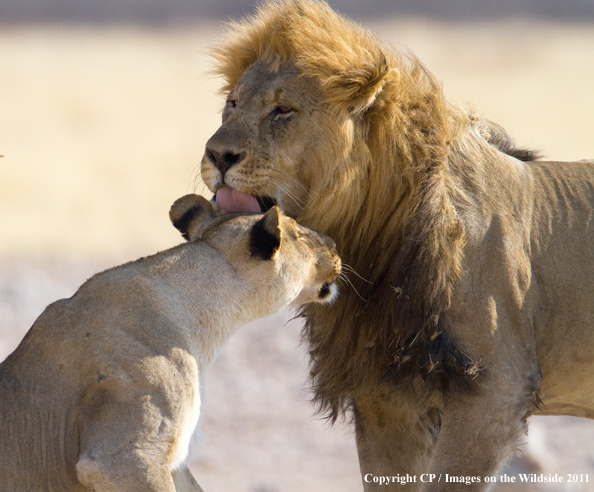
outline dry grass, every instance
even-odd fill
[[[209,65],[204,49],[221,37],[219,27],[208,25],[165,30],[125,27],[51,27],[3,28],[0,37],[0,156],[0,292],[0,360],[13,348],[44,305],[58,296],[69,295],[94,268],[148,254],[181,241],[168,221],[167,212],[175,197],[203,188],[195,179],[205,142],[219,124],[221,101],[215,94],[219,83],[206,75]],[[280,317],[240,332],[216,364],[209,379],[204,427],[206,439],[194,469],[206,491],[271,492],[361,490],[353,439],[345,428],[329,429],[313,418],[303,387],[306,371],[304,347],[297,349],[299,325],[278,328]],[[369,25],[384,38],[408,45],[443,82],[447,93],[509,129],[519,143],[539,148],[553,159],[594,158],[592,81],[594,77],[594,26],[515,22],[491,24],[455,25],[410,20]],[[529,456],[547,473],[594,473],[591,422],[535,419]],[[564,432],[568,425],[581,440],[576,449]],[[528,460],[515,467],[528,466]],[[574,491],[588,490],[580,485]]]

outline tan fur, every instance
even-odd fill
[[[214,193],[223,185],[261,197],[271,197],[294,218],[333,237],[343,260],[359,274],[350,276],[354,289],[344,289],[339,301],[326,310],[311,306],[305,309],[316,400],[333,420],[350,407],[355,423],[361,470],[366,490],[486,490],[485,476],[494,476],[525,434],[526,419],[532,412],[594,417],[594,386],[590,381],[594,344],[593,162],[563,163],[531,162],[536,154],[516,147],[503,129],[446,101],[439,83],[412,54],[395,52],[355,24],[332,11],[325,3],[311,0],[266,2],[254,17],[230,25],[228,38],[214,53],[227,96],[222,125],[209,141],[202,164],[203,180]],[[440,482],[421,484],[422,473],[479,476],[484,480],[469,486]],[[370,476],[417,475],[416,483],[379,485]],[[242,156],[222,171],[217,156]]]
[[[170,218],[191,242],[158,254],[105,271],[88,280],[73,297],[55,302],[43,312],[16,350],[0,365],[0,490],[14,492],[48,491],[143,492],[201,491],[185,464],[191,439],[200,418],[204,375],[227,339],[239,326],[294,304],[331,301],[341,264],[330,239],[300,226],[274,208],[265,215],[220,214],[205,198],[190,194],[174,203]]]

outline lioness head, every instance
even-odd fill
[[[225,213],[201,196],[191,194],[178,199],[170,209],[170,217],[173,224],[188,241],[200,240],[216,250],[245,282],[246,288],[257,292],[261,289],[270,293],[274,302],[281,306],[289,304],[301,304],[311,302],[329,302],[335,298],[337,291],[335,282],[340,273],[341,263],[333,241],[329,237],[302,226],[283,214],[278,207],[273,207],[263,215],[248,215],[244,213]]]

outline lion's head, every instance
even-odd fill
[[[441,315],[448,307],[454,282],[459,277],[465,231],[458,212],[464,208],[464,189],[476,165],[506,153],[530,159],[531,155],[518,152],[503,130],[446,101],[440,84],[411,53],[400,53],[382,44],[373,35],[335,12],[324,2],[309,0],[286,0],[264,4],[253,18],[231,25],[228,40],[214,51],[218,72],[226,81],[222,91],[227,96],[222,125],[207,143],[202,165],[202,179],[215,195],[218,207],[230,211],[260,211],[276,204],[300,222],[333,237],[344,260],[364,278],[350,277],[355,289],[346,291],[335,307],[323,313],[308,309],[308,329],[317,394],[336,413],[346,394],[354,395],[357,387],[374,385],[393,376],[430,374],[440,386],[475,366],[445,337]]]
[[[370,186],[382,195],[379,183],[368,183],[373,159],[366,136],[381,119],[382,93],[389,86],[396,90],[400,74],[395,61],[387,58],[386,51],[370,35],[334,13],[327,5],[317,2],[302,1],[265,5],[256,21],[232,26],[232,36],[225,45],[215,51],[219,73],[224,76],[227,99],[223,113],[223,124],[207,143],[202,166],[202,176],[206,184],[217,196],[217,204],[224,209],[254,211],[268,208],[275,202],[289,214],[316,228],[328,229],[330,224],[321,222],[320,218],[340,215],[341,222],[348,221],[342,201],[348,199],[351,222],[369,199]]]

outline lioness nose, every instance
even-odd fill
[[[211,147],[206,147],[205,153],[207,157],[218,169],[223,177],[228,169],[242,161],[247,156],[245,151],[238,154],[228,150],[219,151]]]

